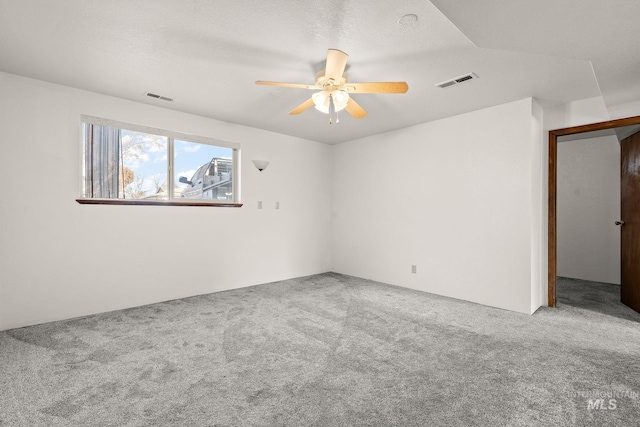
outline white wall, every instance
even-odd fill
[[[3,196],[0,205],[0,330],[261,283],[329,271],[330,181],[331,147],[318,143],[38,81],[0,72],[0,128],[2,132],[0,163],[0,180]],[[94,206],[78,204],[80,171],[80,114],[95,116],[242,143],[242,208],[122,206]],[[269,167],[260,174],[250,162],[256,158],[271,160]],[[264,210],[257,210],[257,200],[264,200]],[[280,210],[274,210],[275,201],[280,201]]]
[[[638,100],[633,102],[611,106],[608,109],[611,119],[615,119],[636,116],[640,116],[640,100]]]
[[[615,136],[602,137],[562,142],[558,144],[557,223],[557,274],[561,276],[616,284],[620,284],[620,228],[613,223],[620,218],[620,144]]]
[[[536,308],[533,295],[541,295],[540,260],[540,242],[542,207],[541,131],[532,128],[541,125],[541,111],[531,98],[337,145],[334,150],[332,246],[333,271],[530,314]],[[411,265],[417,265],[417,274],[411,274]]]
[[[544,115],[542,107],[533,98],[531,116],[531,145],[530,149],[531,163],[531,249],[531,313],[535,312],[541,305],[547,306],[548,268],[548,250],[547,246],[548,220],[548,175],[547,171],[548,145],[544,143],[543,119]]]
[[[611,120],[605,104],[603,98],[600,96],[555,106],[544,109],[544,130],[547,131]],[[548,133],[546,136],[548,142]]]

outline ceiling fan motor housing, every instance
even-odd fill
[[[342,86],[346,84],[348,80],[347,74],[343,72],[342,76],[338,82],[336,82],[332,79],[328,80],[325,78],[325,74],[326,70],[322,70],[316,74],[315,78],[315,82],[316,86],[324,90],[334,88],[334,90],[340,90]]]

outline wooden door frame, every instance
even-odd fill
[[[549,153],[548,186],[548,307],[556,307],[557,251],[557,207],[556,203],[557,199],[557,137],[610,129],[632,125],[636,125],[640,124],[640,116],[635,116],[626,118],[554,130],[549,130]]]

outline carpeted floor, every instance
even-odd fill
[[[3,332],[0,336],[0,426],[462,426],[486,426],[639,425],[640,421],[640,315],[632,312],[623,316],[582,307],[563,297],[564,283],[558,284],[559,308],[541,308],[533,317],[351,277],[330,273]]]
[[[557,303],[597,313],[618,317],[622,319],[638,322],[640,321],[640,314],[621,303],[620,298],[620,286],[607,283],[587,281],[583,280],[562,277],[558,277],[557,282]]]

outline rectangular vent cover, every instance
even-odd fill
[[[166,101],[174,101],[172,100],[174,99],[163,96],[148,92],[146,95],[147,96],[158,99]]]
[[[455,85],[478,78],[479,77],[475,74],[474,73],[470,73],[436,84],[435,86],[442,88],[446,88]]]

